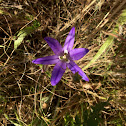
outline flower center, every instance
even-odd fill
[[[59,59],[67,63],[71,62],[70,61],[68,57],[70,57],[67,55],[69,55],[67,50],[64,50],[64,52],[62,56],[59,56]]]

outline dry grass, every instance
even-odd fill
[[[119,23],[119,30],[114,35],[112,32],[122,11],[126,6],[126,0],[58,0],[18,0],[1,0],[0,5],[0,72],[0,124],[4,126],[14,123],[13,120],[25,126],[34,122],[33,126],[38,124],[45,125],[60,126],[64,125],[64,119],[67,113],[74,118],[78,114],[82,114],[81,107],[83,104],[85,110],[90,110],[92,106],[101,102],[106,101],[111,96],[110,104],[106,106],[106,111],[102,110],[101,115],[103,121],[101,125],[121,125],[126,125],[126,96],[125,73],[126,69],[125,66],[126,54],[125,49],[126,23],[122,25]],[[90,50],[86,56],[76,63],[82,68],[83,68],[91,61],[106,40],[108,36],[112,36],[115,38],[113,44],[98,59],[85,70],[85,72],[91,80],[87,82],[78,79],[77,75],[73,75],[70,70],[67,70],[63,76],[61,81],[54,87],[51,86],[50,79],[52,69],[54,65],[46,66],[41,67],[32,63],[31,61],[36,58],[53,54],[51,50],[43,38],[47,36],[55,38],[63,45],[66,37],[69,31],[74,25],[76,29],[75,42],[74,48],[78,48],[82,47]],[[33,25],[36,20],[39,24],[39,27],[26,36],[21,45],[16,49],[14,49],[14,43],[15,37],[19,31]],[[5,118],[4,114],[8,115],[9,119]]]

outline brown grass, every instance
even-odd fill
[[[119,124],[125,125],[126,108],[125,83],[125,54],[126,56],[125,50],[126,32],[125,24],[120,26],[121,32],[117,31],[116,35],[111,33],[122,11],[126,6],[125,0],[58,0],[46,0],[48,1],[40,0],[11,0],[13,1],[5,0],[1,0],[0,5],[0,72],[0,124],[7,126],[10,122],[5,118],[4,114],[7,114],[10,120],[17,120],[16,114],[18,115],[19,119],[23,124],[21,125],[27,125],[37,118],[43,121],[49,126],[48,122],[53,125],[63,125],[63,119],[68,112],[74,118],[81,110],[80,106],[84,103],[87,104],[87,109],[99,102],[106,101],[109,97],[113,97],[106,111],[102,111],[102,114],[105,126]],[[61,80],[56,87],[52,87],[50,81],[51,72],[54,65],[44,66],[40,67],[31,62],[33,59],[53,54],[52,51],[44,40],[43,38],[47,36],[55,38],[63,45],[66,37],[69,31],[74,25],[76,29],[75,42],[74,48],[87,48],[90,50],[87,55],[76,63],[82,68],[89,63],[109,35],[115,37],[115,41],[109,50],[104,53],[95,63],[84,71],[91,80],[88,82],[73,79],[77,76],[72,74],[70,70],[67,69]],[[32,25],[36,19],[40,24],[40,26],[24,39],[22,44],[15,51],[14,46],[14,37],[22,29]],[[118,117],[120,123],[116,122]]]

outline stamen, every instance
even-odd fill
[[[68,50],[64,50],[64,53],[68,54]]]
[[[69,58],[66,62],[67,63],[71,62],[70,61]]]
[[[59,58],[61,60],[62,60],[60,55]]]
[[[68,50],[64,50],[64,54],[61,56],[59,56],[59,59],[67,63],[71,62],[70,61],[68,58]]]

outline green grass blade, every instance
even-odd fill
[[[16,126],[20,126],[21,125],[9,119],[9,117],[5,114],[4,113],[5,118],[10,121],[10,122]]]
[[[88,68],[95,63],[96,59],[97,61],[98,59],[105,51],[111,47],[110,45],[113,43],[114,39],[114,37],[113,36],[109,36],[102,46],[100,48],[96,54],[90,62],[83,68],[82,69],[83,71]],[[121,15],[120,16],[117,22],[118,22],[112,32],[114,34],[116,34],[119,28],[119,25],[118,24],[122,25],[126,23],[126,9],[124,10],[123,10]]]
[[[17,38],[14,42],[14,49],[18,49],[16,48],[21,44],[25,37],[38,28],[40,25],[38,21],[34,21],[33,23],[35,23],[31,26],[27,27],[20,31],[19,32],[17,36]]]
[[[107,47],[111,47],[109,46],[113,43],[114,37],[110,36],[109,36],[105,42],[101,47],[97,53],[93,58],[82,70],[85,70],[86,69],[93,64],[94,64],[97,59],[109,48]]]

